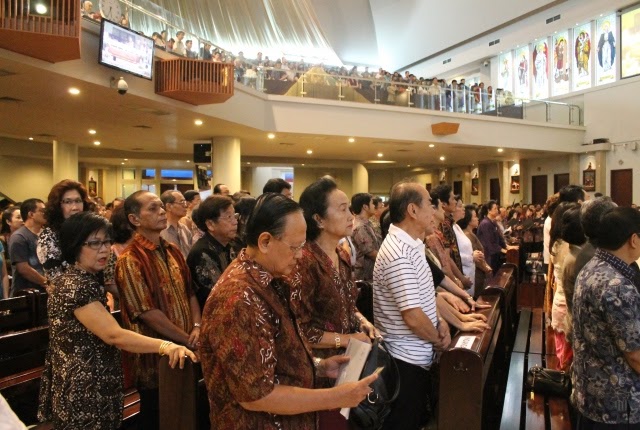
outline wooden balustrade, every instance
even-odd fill
[[[37,2],[28,0],[0,0],[0,47],[9,50],[25,55],[51,62],[56,62],[80,59],[80,2],[76,0],[42,0]],[[36,3],[41,4],[47,9],[44,13],[38,14],[34,9]]]
[[[186,58],[158,60],[155,66],[155,93],[194,105],[222,103],[234,95],[234,71],[233,64],[212,62]]]

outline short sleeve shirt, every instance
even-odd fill
[[[628,365],[623,353],[640,350],[640,295],[633,281],[636,274],[636,270],[608,252],[598,249],[592,260],[583,267],[576,280],[573,308],[573,343],[574,355],[572,400],[581,414],[594,421],[610,424],[625,423],[636,424],[640,423],[640,376]]]
[[[42,275],[44,275],[44,270],[37,256],[37,246],[38,236],[29,230],[26,226],[22,226],[12,234],[9,243],[9,253],[12,264],[12,274],[13,278],[12,287],[12,292],[27,288],[41,288],[40,285],[32,283],[21,275],[16,269],[15,264],[25,262],[32,268]]]
[[[369,258],[366,254],[379,249],[381,244],[370,221],[363,222],[356,217],[355,226],[352,235],[352,240],[357,250],[356,258],[355,273],[356,279],[361,280],[371,281],[373,276],[373,268],[375,263],[375,259]]]

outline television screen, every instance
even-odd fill
[[[108,20],[102,19],[101,24],[101,28],[99,58],[99,63],[116,69],[121,70],[146,79],[152,80],[152,75],[154,55],[154,40],[139,34],[127,28],[118,25]]]

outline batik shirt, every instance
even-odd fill
[[[443,221],[440,226],[440,230],[443,235],[443,241],[444,247],[449,249],[450,255],[452,260],[457,266],[461,273],[463,273],[463,268],[456,236],[453,227],[453,218],[451,214],[447,213]]]
[[[357,310],[356,306],[357,290],[352,280],[348,254],[340,247],[335,248],[339,258],[339,266],[335,268],[329,256],[314,242],[308,242],[303,249],[301,258],[297,262],[297,266],[288,278],[291,285],[291,305],[307,341],[312,344],[319,343],[325,331],[346,334],[356,332],[359,325],[355,314]],[[327,357],[341,352],[332,348],[315,350],[314,354],[319,357]]]
[[[608,252],[598,249],[592,260],[584,266],[577,277],[573,302],[573,340],[574,360],[572,377],[574,389],[572,395],[573,402],[581,414],[594,421],[610,424],[625,423],[640,424],[640,376],[628,365],[623,353],[640,350],[640,295],[633,281],[636,274],[636,270]]]
[[[356,257],[355,276],[357,280],[365,280],[371,282],[373,278],[373,269],[375,264],[375,260],[367,256],[368,253],[379,250],[381,243],[372,226],[369,220],[363,221],[356,217],[354,229],[352,235],[352,240],[356,248],[357,253]]]
[[[43,228],[38,237],[37,249],[36,250],[38,258],[43,267],[45,276],[49,282],[53,283],[53,281],[65,271],[68,266],[67,262],[63,260],[60,246],[58,233],[49,227],[48,226]]]
[[[227,268],[209,296],[203,311],[201,341],[201,361],[209,399],[211,428],[218,430],[236,429],[289,430],[308,430],[317,428],[316,414],[278,415],[244,409],[240,403],[257,401],[269,395],[278,384],[310,389],[314,387],[314,370],[311,353],[307,348],[289,305],[290,288],[283,279],[276,279],[264,268],[247,256],[246,250],[242,250],[236,259]]]
[[[143,335],[156,338],[166,338],[140,320],[140,315],[151,310],[160,310],[176,326],[188,334],[192,331],[194,322],[190,305],[190,299],[193,295],[190,272],[180,251],[176,246],[160,238],[160,244],[156,245],[138,233],[134,233],[133,240],[116,262],[116,282],[119,290],[122,313],[123,327]],[[158,372],[159,354],[131,354],[125,354],[130,365],[136,386],[143,389],[158,388]]]
[[[221,275],[235,256],[230,244],[223,246],[211,234],[206,234],[196,242],[189,253],[187,260],[187,264],[190,270],[192,278],[192,286],[198,298],[199,303],[202,309],[209,294]]]

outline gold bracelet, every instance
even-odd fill
[[[160,356],[164,356],[165,354],[165,349],[170,345],[174,343],[166,340],[162,342],[159,348],[159,354]]]
[[[341,341],[340,336],[337,332],[335,335],[335,348],[338,349],[341,347]]]

